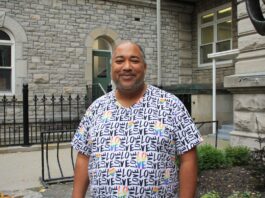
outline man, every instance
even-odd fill
[[[78,129],[72,142],[73,147],[78,151],[76,163],[74,181],[73,198],[80,198],[85,196],[90,181],[90,190],[92,197],[123,197],[132,197],[136,198],[141,197],[162,197],[169,198],[173,197],[188,198],[194,197],[196,189],[197,171],[196,146],[201,142],[201,138],[193,122],[184,106],[177,97],[171,94],[150,85],[145,84],[144,79],[147,67],[143,50],[138,44],[128,41],[124,41],[115,48],[112,58],[112,69],[111,71],[112,79],[116,86],[116,90],[109,93],[96,100],[88,109]],[[176,165],[176,155],[180,155],[180,166],[179,171]],[[179,187],[179,193],[176,192]]]

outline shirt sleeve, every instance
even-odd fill
[[[92,146],[91,144],[91,140],[90,129],[92,125],[92,120],[93,116],[92,112],[90,108],[88,108],[80,123],[72,140],[71,144],[74,149],[83,154],[89,156],[91,155]]]
[[[179,156],[180,155],[191,149],[202,142],[203,140],[200,134],[200,133],[188,112],[183,103],[176,97],[174,101],[172,106],[174,107],[173,112],[173,121],[176,138],[176,152]]]

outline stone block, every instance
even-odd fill
[[[238,26],[237,24],[238,30],[238,34],[241,35],[241,34],[255,31],[254,27],[249,18],[245,18],[239,21],[238,22]]]
[[[192,37],[191,32],[187,31],[188,32],[184,31],[180,31],[179,33],[179,37],[180,41],[190,41],[191,42],[192,41]]]
[[[240,1],[237,6],[237,18],[241,18],[247,15],[246,5],[244,1]]]
[[[239,61],[235,64],[235,73],[238,74],[246,74],[259,73],[263,73],[265,72],[264,61],[265,63],[265,58],[263,57],[258,57],[254,59],[250,59]]]
[[[265,112],[265,95],[263,94],[234,94],[234,109],[237,111],[242,111],[259,112]]]
[[[258,34],[250,34],[250,35],[238,37],[238,47],[241,51],[244,50],[252,50],[263,47],[265,46],[265,41],[264,37]]]
[[[256,131],[259,133],[265,134],[265,115],[264,110],[263,112],[257,113],[256,116]]]
[[[16,77],[25,78],[27,78],[27,60],[16,60]]]
[[[63,94],[69,94],[73,93],[73,87],[63,87]]]
[[[78,0],[68,0],[68,4],[75,5],[76,5],[77,1]]]
[[[259,148],[259,145],[256,140],[257,140],[258,136],[256,133],[252,133],[241,131],[232,131],[230,134],[230,145],[233,146],[242,146],[242,145],[246,146],[251,149],[255,149]],[[262,137],[265,137],[265,135],[262,135]]]
[[[255,116],[253,112],[244,112],[234,111],[234,126],[236,130],[243,131],[252,132],[255,127],[256,123],[255,118]]]
[[[192,55],[192,54],[191,50],[181,50],[179,53],[179,58],[184,58],[191,59]]]
[[[33,74],[33,82],[37,84],[45,84],[49,83],[49,74],[47,73],[45,74]]]
[[[40,61],[40,57],[33,56],[31,57],[32,63],[39,63]]]
[[[39,3],[43,5],[51,6],[52,4],[52,0],[39,0]]]
[[[179,75],[192,75],[192,69],[190,68],[180,68],[179,71]]]

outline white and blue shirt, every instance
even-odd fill
[[[128,108],[121,106],[116,99],[115,94],[115,90],[97,99],[87,110],[82,120],[72,141],[72,145],[74,149],[90,157],[88,167],[90,182],[90,191],[92,197],[116,198],[131,198],[176,197],[178,188],[178,168],[176,165],[176,156],[184,153],[200,143],[202,139],[192,119],[181,101],[174,95],[150,85],[149,84],[144,95],[136,104]]]

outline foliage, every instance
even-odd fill
[[[235,192],[231,195],[227,198],[261,198],[261,194],[260,193],[256,193],[247,191],[243,192]]]
[[[230,147],[225,148],[225,154],[227,159],[232,162],[232,165],[235,166],[247,165],[250,159],[250,149],[248,147],[242,146],[237,146],[233,147],[229,146]]]
[[[256,179],[257,177],[258,181],[259,185],[256,188],[264,191],[265,187],[265,137],[262,138],[259,132],[258,134],[258,138],[255,140],[258,142],[259,146],[259,148],[254,150],[251,155],[251,164],[250,162],[252,174]]]
[[[209,192],[201,196],[200,198],[220,198],[219,194],[215,191],[210,191],[212,192]]]
[[[206,145],[199,146],[198,149],[198,159],[199,169],[200,171],[204,170],[213,169],[223,168],[227,167],[231,165],[231,163],[230,161],[226,159],[225,154],[223,151],[216,148],[208,144],[204,144]]]

